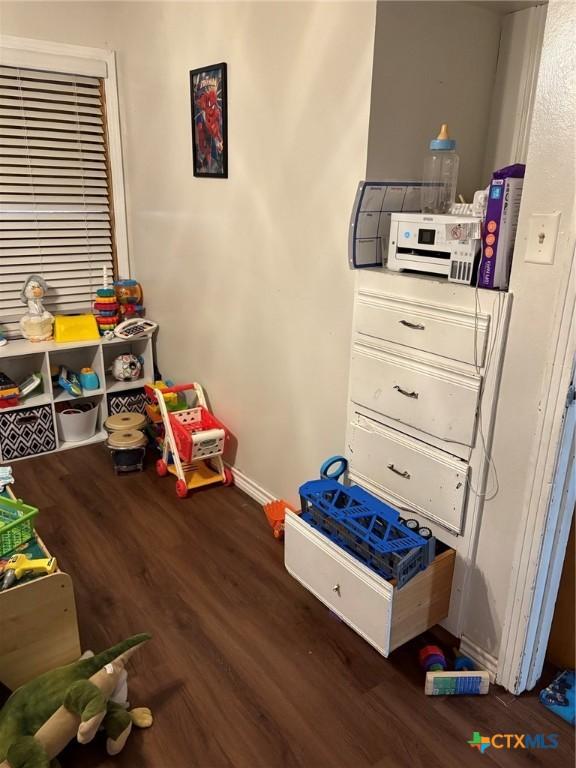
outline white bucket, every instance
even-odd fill
[[[98,415],[99,404],[88,402],[69,407],[62,411],[56,413],[58,432],[61,440],[65,442],[80,442],[88,439],[95,435]]]

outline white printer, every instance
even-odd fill
[[[474,277],[480,254],[481,242],[481,217],[450,215],[437,215],[417,213],[392,213],[391,218],[387,266],[389,270],[396,271],[408,270],[443,275],[451,282],[470,284]]]

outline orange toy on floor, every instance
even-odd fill
[[[282,539],[284,535],[284,527],[285,513],[287,509],[293,512],[298,512],[289,503],[282,499],[276,500],[263,505],[264,510],[269,523],[273,530],[273,534],[276,539]]]

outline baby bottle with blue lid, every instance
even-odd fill
[[[459,157],[455,150],[456,146],[455,140],[449,138],[447,124],[442,124],[440,131],[436,139],[431,140],[428,153],[424,161],[422,194],[421,195],[422,212],[432,214],[448,214],[451,205],[455,202],[459,165]]]

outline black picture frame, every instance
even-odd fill
[[[228,178],[227,82],[227,66],[225,62],[190,70],[190,91],[192,130],[193,172],[195,177],[206,178]]]

